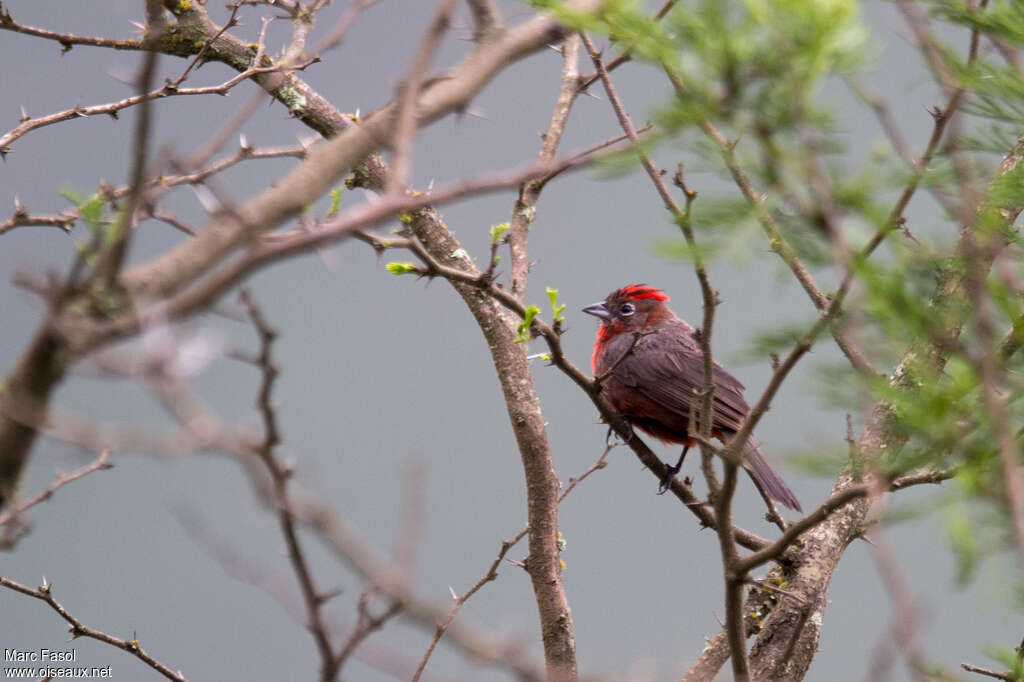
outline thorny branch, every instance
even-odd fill
[[[0,514],[0,528],[5,529],[0,538],[0,550],[7,550],[12,548],[24,534],[20,531],[18,522],[25,511],[42,502],[49,500],[60,488],[93,472],[112,468],[114,466],[109,460],[111,450],[108,448],[101,451],[100,455],[89,464],[71,473],[58,472],[53,482],[43,491],[15,507],[9,509]]]
[[[292,473],[291,469],[278,461],[275,451],[281,440],[276,413],[271,398],[273,386],[279,372],[272,358],[272,346],[277,334],[268,324],[251,294],[243,289],[240,296],[253,326],[259,335],[260,349],[254,361],[262,376],[257,399],[257,403],[264,427],[264,439],[255,449],[255,453],[263,463],[271,479],[273,497],[271,504],[277,511],[279,523],[285,540],[289,559],[299,583],[306,609],[307,626],[312,635],[321,659],[321,681],[329,682],[337,677],[338,669],[329,634],[321,613],[325,598],[315,585],[308,560],[299,538],[290,498],[289,483]]]
[[[38,588],[31,588],[0,575],[0,586],[43,601],[70,625],[69,631],[73,639],[83,637],[97,640],[129,653],[166,678],[178,682],[189,682],[181,671],[175,671],[156,659],[140,645],[137,637],[127,640],[116,637],[85,625],[68,611],[52,594],[52,587],[44,577],[43,582]]]
[[[22,203],[16,202],[12,216],[0,224],[0,236],[16,227],[29,226],[42,226],[57,227],[66,232],[70,232],[77,218],[74,214],[69,212],[56,215],[32,215]]]
[[[89,106],[78,106],[51,114],[39,117],[25,116],[19,125],[0,137],[0,155],[5,155],[10,152],[10,145],[19,138],[34,130],[60,122],[104,114],[117,118],[120,111],[144,102],[174,96],[190,96],[214,94],[225,95],[234,87],[256,75],[274,73],[284,67],[278,66],[270,67],[254,67],[246,70],[218,85],[190,88],[181,88],[169,83],[142,94],[130,96],[114,102]],[[303,69],[309,66],[312,62],[307,62],[294,68]]]
[[[411,681],[418,682],[434,650],[462,606],[477,592],[488,583],[498,579],[498,568],[510,550],[520,542],[529,532],[529,525],[522,529],[510,540],[503,540],[499,552],[483,576],[464,593],[453,597],[454,602],[449,612],[443,620],[439,622],[429,645]],[[578,477],[570,478],[569,483],[559,496],[557,503],[561,504],[577,485],[594,472],[605,467],[608,454],[615,445],[611,444],[607,446],[596,462],[586,470]]]

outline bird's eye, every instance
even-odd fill
[[[635,313],[635,306],[631,303],[623,303],[619,309],[619,313],[624,316],[629,316]]]

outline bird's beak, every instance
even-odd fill
[[[604,302],[597,302],[582,309],[583,312],[600,318],[603,320],[607,320],[611,318],[612,314],[607,308]]]

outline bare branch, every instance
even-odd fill
[[[1001,672],[967,663],[961,663],[961,667],[966,671],[975,673],[984,676],[1009,682],[1016,682],[1020,679],[1011,671]]]
[[[443,621],[439,622],[432,639],[411,681],[418,682],[436,646],[465,602],[489,582],[496,580],[498,576],[497,570],[509,551],[530,531],[528,526],[519,531],[510,541],[502,541],[499,552],[487,571],[479,580],[464,593],[455,597],[451,609]],[[615,445],[608,445],[596,462],[578,477],[570,478],[569,484],[563,491],[557,500],[559,504],[567,497],[576,486],[594,472],[606,466],[606,457]]]
[[[33,130],[68,120],[106,114],[116,118],[118,113],[122,110],[153,99],[175,96],[186,96],[216,94],[223,95],[228,93],[233,87],[255,75],[273,73],[283,67],[272,67],[252,68],[237,75],[219,85],[193,88],[176,88],[171,84],[166,83],[162,86],[144,94],[131,96],[115,102],[90,106],[79,106],[37,118],[27,117],[16,127],[0,137],[0,153],[7,154],[10,150],[10,144]]]
[[[605,64],[606,71],[610,73],[623,64],[632,60],[632,51],[626,50]],[[579,90],[584,91],[600,78],[600,72],[596,71],[580,78]],[[678,0],[666,0],[662,6],[654,15],[654,20],[660,20],[671,10]]]
[[[62,52],[66,52],[76,45],[81,45],[111,48],[119,50],[144,50],[143,39],[118,39],[84,36],[67,33],[59,33],[22,24],[16,22],[5,7],[0,7],[0,29],[19,33],[58,42],[61,46]]]
[[[187,678],[179,671],[174,671],[151,656],[139,643],[138,639],[126,640],[115,637],[99,630],[87,627],[52,596],[52,586],[44,579],[42,584],[37,588],[32,588],[0,576],[0,586],[43,601],[70,625],[69,631],[72,638],[85,637],[103,642],[129,653],[168,679],[178,682],[187,682]]]
[[[260,350],[255,362],[260,369],[262,377],[257,399],[257,405],[264,424],[264,437],[256,452],[271,478],[273,489],[273,502],[286,544],[289,560],[298,579],[306,610],[307,626],[316,644],[321,660],[321,681],[329,682],[337,677],[338,664],[321,611],[324,598],[314,582],[308,560],[298,537],[289,489],[289,481],[293,472],[277,460],[275,450],[281,439],[275,410],[271,402],[271,394],[278,372],[272,358],[272,346],[277,334],[268,324],[249,291],[243,290],[239,296],[260,339]]]
[[[544,185],[551,176],[542,176],[522,183],[513,211],[511,227],[507,236],[510,251],[511,271],[509,278],[510,290],[520,301],[524,300],[530,263],[526,244],[529,228],[535,216],[537,202]],[[542,136],[543,143],[537,157],[537,163],[549,163],[553,161],[561,140],[577,91],[579,39],[576,35],[569,35],[562,46],[563,62],[560,89],[548,128]],[[493,268],[493,259],[488,268]]]
[[[0,549],[5,550],[11,548],[24,535],[16,530],[17,527],[14,522],[18,521],[22,514],[32,507],[51,498],[55,492],[65,485],[96,471],[112,468],[113,464],[109,462],[110,449],[104,449],[97,458],[87,465],[69,474],[58,472],[53,483],[40,493],[16,507],[11,508],[0,514],[0,526],[5,529],[0,539]]]
[[[500,10],[494,0],[466,0],[472,14],[475,28],[473,38],[477,42],[487,42],[492,40],[503,30],[503,22]]]
[[[412,144],[417,131],[419,115],[417,107],[424,75],[430,65],[450,22],[450,16],[454,9],[456,0],[441,0],[413,57],[412,64],[398,90],[396,120],[392,141],[393,156],[387,194],[400,194],[408,184],[411,166]]]
[[[32,215],[25,206],[16,200],[12,217],[0,223],[0,235],[20,226],[42,226],[57,227],[67,233],[71,231],[78,216],[73,213],[64,213],[56,215]]]

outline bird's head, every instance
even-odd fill
[[[622,332],[640,331],[657,321],[673,315],[666,304],[670,299],[662,290],[642,284],[633,284],[618,289],[610,293],[605,300],[586,307],[583,312],[593,315],[601,319],[601,326],[598,337],[608,338]]]

